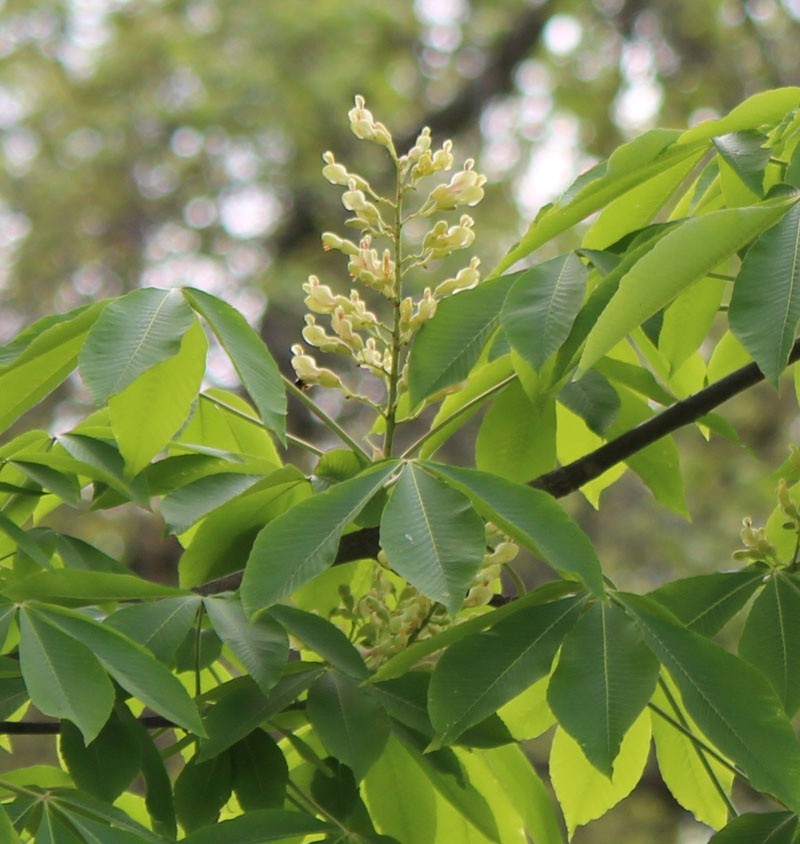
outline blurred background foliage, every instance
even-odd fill
[[[540,207],[625,139],[655,125],[682,127],[722,114],[755,91],[800,82],[796,47],[800,33],[800,0],[538,0],[291,0],[0,0],[0,343],[37,317],[144,285],[193,285],[225,297],[257,325],[287,374],[289,346],[299,339],[303,308],[300,286],[310,272],[346,290],[343,262],[320,251],[319,233],[342,228],[339,193],[320,177],[321,153],[329,148],[352,169],[372,178],[382,164],[351,135],[344,116],[356,92],[394,132],[402,152],[422,125],[431,125],[435,140],[454,138],[457,164],[472,155],[489,178],[486,199],[476,211],[477,253],[488,270],[520,235]],[[576,495],[568,505],[597,542],[604,562],[620,584],[642,591],[673,577],[728,567],[743,514],[762,522],[772,507],[770,471],[798,435],[795,398],[787,384],[780,397],[763,385],[727,407],[745,443],[766,465],[727,441],[704,442],[694,430],[679,434],[692,524],[658,508],[635,478],[610,488],[597,514]],[[574,841],[689,842],[707,840],[707,832],[687,820],[653,777],[652,788],[628,800]],[[163,543],[151,518],[97,513],[91,539],[115,554],[124,548],[143,574],[169,580],[177,548]],[[66,430],[91,409],[77,378],[34,423]],[[212,357],[210,376],[224,387],[236,383],[220,356]],[[469,463],[471,427],[450,452]],[[298,412],[294,431],[308,436],[322,433]]]

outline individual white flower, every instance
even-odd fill
[[[435,202],[438,209],[445,210],[450,210],[460,205],[474,206],[485,196],[482,186],[486,181],[486,176],[473,171],[474,159],[468,159],[464,165],[464,169],[453,175],[448,185],[440,184],[430,193],[429,200]]]
[[[332,151],[326,151],[322,157],[326,164],[322,171],[323,176],[330,182],[337,185],[347,186],[350,181],[353,180],[357,188],[363,191],[369,191],[369,183],[364,179],[356,174],[348,172],[344,166],[336,162]]]
[[[322,327],[316,324],[315,317],[311,314],[305,314],[306,325],[302,331],[302,336],[308,345],[315,346],[325,353],[329,353],[350,354],[351,349],[349,345],[341,339],[327,334]]]
[[[337,298],[328,285],[322,285],[316,275],[310,275],[307,282],[302,285],[303,289],[307,294],[304,303],[308,309],[317,313],[331,313],[336,306],[337,302]]]
[[[463,268],[457,273],[456,277],[448,279],[438,285],[434,291],[434,296],[438,299],[455,292],[473,287],[479,282],[480,275],[477,269],[480,263],[480,258],[473,257],[468,267]]]
[[[303,347],[299,344],[294,344],[292,348],[293,357],[291,361],[292,366],[299,380],[308,385],[317,385],[345,389],[339,376],[331,370],[319,367],[313,357],[304,353]]]
[[[369,286],[383,292],[390,292],[394,280],[395,270],[395,265],[391,258],[391,254],[388,248],[384,250],[383,255],[379,257],[377,250],[370,248],[371,239],[368,235],[361,240],[358,253],[350,258],[348,269],[352,277],[357,278]]]
[[[354,255],[358,254],[358,246],[348,239],[342,238],[331,232],[324,232],[321,237],[324,251],[328,251],[335,249],[349,255]]]
[[[381,123],[375,121],[371,112],[366,108],[364,97],[360,95],[355,95],[355,107],[348,112],[351,130],[358,138],[375,142],[388,147],[392,147],[392,138],[387,128]]]
[[[458,224],[448,228],[446,221],[439,220],[423,239],[423,251],[431,251],[430,258],[441,258],[451,253],[452,251],[470,246],[474,239],[475,235],[472,229],[474,222],[469,215],[462,215]]]
[[[357,218],[368,226],[380,229],[384,227],[380,213],[375,205],[366,199],[364,192],[357,187],[355,180],[350,179],[348,183],[348,190],[342,196],[342,203],[346,209],[352,211],[356,214]]]

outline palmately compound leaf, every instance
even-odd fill
[[[652,651],[646,646],[636,625],[623,611],[612,604],[597,602],[578,621],[563,642],[557,666],[551,678],[547,696],[549,705],[562,727],[578,742],[587,758],[599,771],[610,777],[623,738],[650,699],[656,684],[660,666]]]
[[[285,391],[278,367],[266,346],[240,313],[226,303],[206,292],[193,288],[185,288],[182,293],[195,310],[203,316],[230,358],[245,387],[253,400],[264,423],[285,444],[285,432],[287,403]]]
[[[430,475],[417,465],[408,463],[394,487],[381,519],[380,540],[393,569],[432,601],[442,602],[454,616],[461,608],[470,582],[476,574],[484,558],[485,546],[485,533],[483,521],[473,509],[467,497],[441,480]]]
[[[382,487],[397,466],[395,462],[381,464],[354,478],[336,485],[299,503],[266,525],[257,536],[247,563],[240,592],[245,611],[250,616],[270,606],[325,570],[333,563],[342,533],[349,523],[355,519]]]
[[[746,772],[753,787],[774,795],[791,809],[800,808],[800,744],[777,695],[765,677],[749,664],[708,639],[688,630],[673,616],[650,598],[620,593],[619,597],[641,628],[646,641],[669,672],[679,690],[688,713],[719,750]]]
[[[194,315],[178,290],[165,290],[149,287],[135,290],[108,305],[92,327],[79,355],[79,367],[83,380],[97,404],[104,404],[110,395],[120,392],[146,370],[178,352],[183,335],[194,322]]]
[[[798,819],[796,814],[789,812],[771,812],[769,813],[746,813],[735,818],[709,840],[709,844],[791,844],[795,839],[795,833]]]

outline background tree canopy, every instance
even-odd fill
[[[544,205],[623,142],[656,125],[682,128],[721,116],[752,93],[798,82],[794,51],[800,10],[793,2],[521,2],[424,0],[414,3],[149,2],[39,3],[6,0],[0,22],[0,157],[0,274],[3,293],[0,338],[4,343],[35,319],[136,290],[192,286],[228,301],[258,326],[284,373],[303,324],[300,287],[310,272],[335,286],[346,278],[343,266],[319,250],[319,233],[336,226],[342,212],[338,194],[318,176],[325,149],[360,173],[380,173],[382,151],[358,143],[342,118],[357,91],[394,131],[399,151],[409,148],[422,124],[432,126],[435,145],[452,136],[458,162],[471,155],[489,178],[484,201],[474,213],[483,270],[494,268]],[[601,511],[574,495],[565,505],[597,545],[606,573],[639,593],[681,575],[728,569],[742,515],[765,520],[775,479],[731,440],[680,435],[688,507],[674,485],[656,493],[676,514],[666,513],[628,477],[605,492]],[[160,523],[131,508],[105,509],[117,502],[108,475],[86,476],[86,465],[60,493],[67,502],[86,477],[112,488],[100,506],[83,514],[75,534],[152,579],[173,583],[180,547],[174,537],[162,543]],[[689,841],[697,828],[667,792],[651,759],[641,788],[598,823],[578,830],[575,840]],[[777,465],[793,433],[794,398],[765,385],[731,407],[741,442]],[[5,435],[5,440],[36,425],[68,432],[106,393],[72,376]],[[738,167],[740,150],[716,147],[728,208],[751,204],[776,177]],[[479,437],[476,418],[441,452],[462,463],[473,461],[476,435],[485,468],[488,433],[505,413],[499,400]],[[524,256],[523,264],[553,260],[579,247],[590,223],[577,220]],[[361,406],[321,390],[320,405],[360,438],[371,422]],[[294,431],[326,450],[342,444],[293,399]],[[241,374],[213,337],[207,375],[216,386],[238,388]],[[715,378],[704,373],[655,372],[671,398],[682,398]],[[212,643],[240,619],[209,597],[204,635]],[[418,276],[415,298],[463,265],[450,258]],[[61,743],[77,782],[82,740],[67,720]],[[68,635],[50,610],[24,622],[55,639]],[[624,623],[591,610],[578,628],[590,641],[593,623]],[[197,609],[194,597],[149,595],[177,602],[186,618]],[[160,654],[171,667],[193,664],[190,644],[184,654]],[[549,741],[528,747],[541,769],[550,749]],[[350,467],[335,466],[322,484],[349,479]],[[317,462],[294,448],[288,453],[308,472]],[[71,525],[61,507],[47,522],[56,530]],[[170,528],[178,534],[188,515],[171,512]],[[522,572],[529,586],[541,581],[540,567]],[[706,343],[718,342],[725,327],[716,320]],[[644,325],[645,337],[659,338],[663,323]],[[136,501],[136,489],[116,485],[116,495]],[[431,423],[427,416],[402,444],[407,445]],[[209,323],[208,301],[189,302]],[[183,818],[193,804],[188,770]],[[758,651],[752,629],[741,653]],[[648,614],[633,602],[625,610],[641,620]],[[33,546],[19,545],[22,558],[38,558]],[[119,713],[108,730],[126,733]],[[739,189],[726,166],[745,176]],[[317,684],[317,700],[336,690]],[[735,623],[722,641],[737,641]],[[609,271],[584,256],[595,272]],[[408,469],[403,483],[420,480]],[[86,790],[102,798],[101,784]],[[579,455],[558,454],[562,464]],[[598,252],[613,243],[597,239]],[[587,496],[596,505],[600,487]],[[251,526],[241,536],[252,543]]]

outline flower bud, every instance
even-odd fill
[[[495,593],[489,588],[483,585],[479,585],[471,588],[468,593],[463,605],[466,608],[484,606],[490,602]]]
[[[430,194],[429,199],[435,202],[438,208],[442,210],[450,210],[460,205],[475,206],[483,197],[484,193],[482,186],[486,181],[486,176],[477,173],[473,170],[474,160],[469,158],[464,165],[464,169],[453,175],[448,185],[440,184]]]
[[[458,225],[452,226],[448,229],[446,222],[442,220],[438,221],[426,235],[423,241],[423,250],[431,250],[430,258],[440,258],[449,254],[454,250],[468,247],[473,242],[475,235],[472,229],[474,222],[468,215],[462,215]]]
[[[305,305],[312,311],[319,313],[331,313],[336,305],[337,299],[329,286],[320,284],[318,277],[314,275],[310,275],[307,282],[302,286],[307,295],[304,301]]]
[[[358,254],[358,247],[352,241],[338,237],[335,233],[325,231],[322,235],[323,250],[328,251],[335,249],[349,255],[354,255]]]
[[[354,212],[359,220],[369,226],[379,228],[383,228],[383,222],[379,211],[375,205],[367,200],[363,191],[357,188],[355,180],[351,179],[348,182],[348,190],[342,196],[342,203],[346,209]]]
[[[519,552],[519,548],[514,542],[502,541],[495,547],[494,551],[485,558],[484,565],[501,565],[510,562],[515,559]]]
[[[348,112],[351,130],[359,139],[369,140],[393,149],[392,136],[384,124],[375,121],[373,115],[365,106],[364,96],[356,95],[355,100],[355,107]]]
[[[412,161],[417,161],[420,157],[422,155],[430,149],[431,141],[431,131],[426,125],[418,136],[414,145],[409,151],[407,158]]]
[[[480,259],[473,256],[469,266],[462,269],[458,272],[455,278],[451,278],[439,284],[434,291],[434,295],[437,299],[458,291],[471,288],[477,285],[480,275],[477,269],[480,263]]]
[[[420,326],[434,315],[436,311],[437,303],[433,296],[430,288],[425,288],[423,298],[418,302],[416,311],[410,321],[410,327],[415,328]]]
[[[305,354],[301,345],[295,343],[292,347],[293,357],[291,363],[294,370],[300,380],[309,385],[318,384],[324,386],[345,389],[338,375],[331,370],[318,367],[313,357]]]
[[[363,341],[361,337],[353,331],[352,322],[345,316],[343,308],[340,306],[334,310],[331,320],[331,324],[333,329],[341,340],[350,347],[359,350],[364,347]]]

